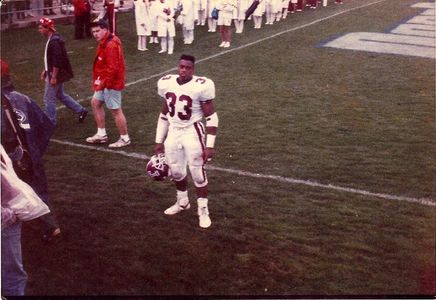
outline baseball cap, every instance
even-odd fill
[[[46,28],[47,28],[53,31],[56,31],[54,25],[54,21],[51,19],[44,17],[39,20],[39,24]]]

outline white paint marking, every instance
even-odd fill
[[[434,27],[435,23],[435,19],[434,15],[433,17],[421,15],[417,16],[416,16],[411,19],[407,21],[407,24],[416,24],[429,25]]]
[[[417,198],[393,195],[382,193],[376,193],[359,189],[343,187],[330,184],[323,184],[315,181],[296,179],[293,178],[255,173],[239,170],[224,168],[210,165],[206,165],[206,169],[210,170],[228,173],[246,177],[261,179],[273,180],[286,183],[303,185],[320,188],[356,194],[385,199],[413,203],[428,206],[435,207],[436,203],[433,199],[427,198]],[[148,160],[150,157],[144,154],[136,153],[131,153],[120,150],[113,150],[108,148],[74,143],[55,139],[51,139],[51,141],[59,144],[86,149],[121,155],[126,157],[144,160]]]
[[[371,52],[415,56],[427,58],[435,58],[435,39],[433,38],[410,36],[391,34],[364,32],[357,32],[353,33],[349,33],[332,41],[325,44],[324,46],[342,49],[355,50]]]
[[[435,14],[435,10],[433,9],[428,9],[424,11],[420,14],[422,15],[429,16],[433,16],[434,18]]]
[[[428,2],[420,2],[422,3],[417,3],[413,5],[412,6],[412,7],[416,8],[420,8],[433,9],[434,11],[435,7],[435,3],[433,2],[434,3]]]
[[[435,38],[435,28],[434,26],[418,24],[402,24],[391,30],[391,33],[398,34],[410,35],[426,37]]]
[[[421,57],[430,58],[436,58],[436,53],[435,20],[435,16],[425,16],[421,14],[412,18],[405,23],[398,26],[392,30],[389,34],[381,33],[357,32],[353,33],[349,33],[332,41],[325,44],[325,47],[329,47],[352,50],[365,51],[379,53],[396,54]],[[419,7],[414,5],[411,7]]]

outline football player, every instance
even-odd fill
[[[189,167],[190,173],[196,189],[200,228],[208,228],[211,224],[208,207],[208,182],[204,166],[206,162],[211,160],[214,155],[214,146],[218,125],[218,117],[214,107],[215,89],[214,82],[207,78],[194,75],[195,57],[188,55],[182,55],[179,60],[178,67],[178,75],[167,75],[158,80],[158,93],[164,100],[158,120],[156,132],[155,154],[165,153],[166,161],[169,166],[177,191],[177,200],[175,204],[165,210],[164,214],[173,215],[190,208],[187,187],[187,168]],[[206,121],[206,126],[202,122],[204,117]]]

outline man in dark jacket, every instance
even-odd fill
[[[46,18],[40,18],[39,23],[38,30],[43,36],[47,38],[47,43],[45,48],[44,61],[45,67],[41,74],[41,80],[45,80],[45,88],[44,99],[46,114],[53,123],[56,124],[56,109],[55,100],[58,99],[67,107],[77,114],[79,122],[83,122],[87,114],[87,110],[70,96],[64,93],[63,83],[69,80],[73,77],[73,74],[66,50],[64,41],[60,34],[56,32],[53,20]]]
[[[59,225],[53,213],[53,207],[48,203],[47,186],[47,180],[42,158],[54,130],[54,125],[43,112],[36,103],[27,96],[16,91],[11,82],[7,66],[2,60],[1,62],[2,67],[1,78],[1,94],[2,98],[1,113],[1,143],[11,159],[13,163],[14,169],[19,178],[29,184],[40,197],[49,207],[52,212],[41,217],[44,224],[43,240],[49,241],[54,237],[60,235],[60,230]]]

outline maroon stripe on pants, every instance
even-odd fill
[[[197,135],[199,139],[200,143],[200,145],[201,143],[203,154],[205,150],[205,146],[203,138],[202,138],[205,132],[203,127],[201,123],[197,122],[195,123],[194,124],[194,128],[196,129]],[[204,168],[204,159],[203,157],[203,162],[202,171],[204,179],[208,178],[206,176],[206,174]]]

